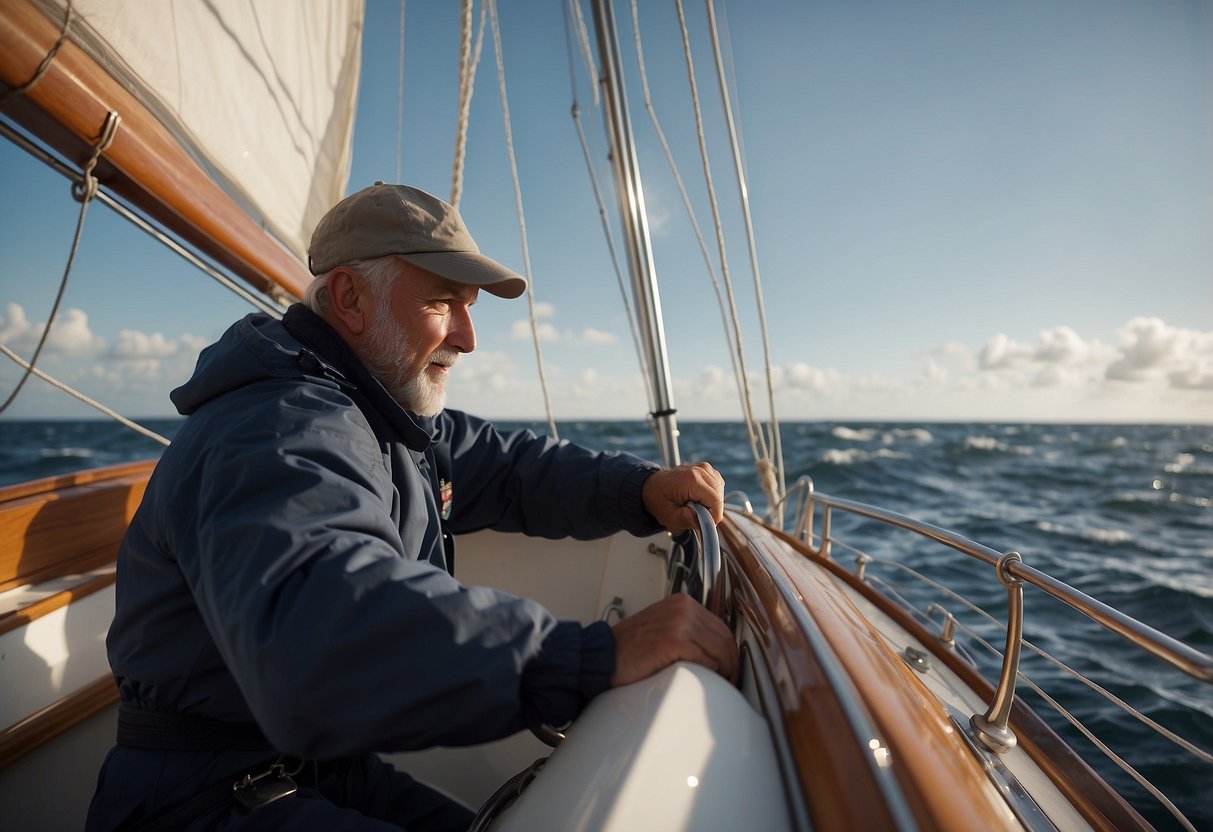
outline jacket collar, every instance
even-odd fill
[[[346,382],[347,390],[366,416],[377,436],[383,440],[401,442],[413,451],[423,452],[431,445],[435,419],[417,415],[403,408],[373,375],[344,340],[330,325],[304,305],[297,303],[289,307],[282,320],[282,326],[323,366],[314,368],[336,375],[336,380]],[[301,362],[309,359],[302,353]]]

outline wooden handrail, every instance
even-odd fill
[[[106,674],[65,697],[10,726],[0,732],[0,768],[4,768],[24,756],[110,705],[118,701],[118,691],[113,675]]]
[[[65,575],[86,572],[114,561],[123,535],[143,495],[155,461],[147,461],[22,484],[0,490],[0,591]]]

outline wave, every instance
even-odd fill
[[[877,435],[876,429],[872,428],[854,429],[843,426],[835,426],[831,432],[831,435],[838,439],[863,442],[873,441]]]
[[[1028,456],[1034,454],[1034,449],[1027,446],[1010,445],[990,436],[983,435],[965,437],[961,444],[961,450],[965,452],[1002,453]]]
[[[910,440],[923,444],[934,442],[934,436],[930,431],[922,427],[906,428],[896,428],[882,431],[876,428],[866,428],[856,429],[844,426],[836,426],[831,430],[831,434],[834,438],[846,441],[869,442],[875,441],[879,438],[884,444],[892,444],[899,440]]]
[[[868,451],[858,448],[842,449],[828,449],[821,455],[821,461],[828,464],[839,465],[852,465],[870,461],[874,459],[907,459],[906,455],[886,448],[880,448],[874,451]]]
[[[1134,543],[1134,538],[1132,534],[1122,529],[1106,529],[1090,526],[1071,527],[1049,521],[1037,521],[1034,525],[1037,530],[1050,534],[1056,534],[1068,537],[1073,537],[1105,545],[1118,545]]]

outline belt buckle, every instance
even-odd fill
[[[291,778],[300,772],[304,764],[300,759],[291,770],[287,769],[287,758],[283,757],[276,761],[266,770],[258,774],[247,774],[241,779],[233,783],[232,790],[234,799],[248,811],[297,793],[297,783]]]

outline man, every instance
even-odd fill
[[[463,829],[471,819],[468,810],[385,765],[374,753],[490,741],[529,726],[565,724],[606,687],[637,681],[680,659],[695,661],[731,677],[736,668],[736,647],[724,623],[683,596],[667,599],[614,625],[555,621],[539,604],[487,588],[462,586],[453,577],[453,533],[486,528],[552,537],[598,537],[624,529],[639,534],[691,526],[690,500],[701,502],[720,520],[723,480],[706,464],[664,470],[626,454],[597,453],[522,431],[504,434],[468,414],[444,410],[445,380],[461,354],[476,348],[470,310],[481,290],[510,299],[525,291],[525,280],[480,253],[455,209],[431,195],[406,186],[377,184],[339,202],[318,224],[308,255],[317,280],[281,321],[250,314],[201,354],[194,376],[171,395],[186,421],[154,473],[118,557],[117,608],[107,647],[122,699],[118,741],[102,768],[89,819],[89,829]]]

